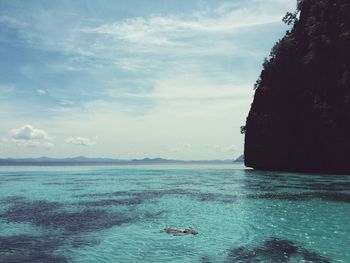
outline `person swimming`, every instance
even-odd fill
[[[164,228],[165,229],[163,230],[167,233],[175,235],[188,234],[196,235],[199,233],[195,231],[190,227],[185,229],[178,229],[168,227]]]

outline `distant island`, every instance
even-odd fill
[[[244,155],[239,156],[237,159],[236,158],[234,162],[244,162]]]
[[[287,13],[282,21],[294,26],[273,48],[269,57],[265,60],[261,74],[255,86],[256,90],[253,102],[246,123],[241,129],[245,136],[245,162],[246,166],[262,170],[280,170],[298,172],[350,173],[350,18],[350,0],[299,0],[297,11],[292,13]]]
[[[0,159],[0,166],[3,165],[53,165],[130,165],[163,164],[230,164],[242,162],[242,156],[234,160],[176,160],[160,158],[151,158],[135,159],[127,160],[108,158],[90,158],[82,156],[77,156],[79,157],[59,158],[40,157],[38,158],[4,158]]]

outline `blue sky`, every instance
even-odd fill
[[[123,158],[161,157],[179,159],[228,159],[236,157],[243,152],[243,138],[238,129],[244,123],[253,97],[253,84],[259,75],[264,57],[268,56],[272,46],[289,29],[280,21],[285,13],[295,9],[295,2],[291,0],[246,0],[230,1],[202,0],[184,1],[180,0],[124,1],[120,0],[86,1],[79,0],[41,1],[0,0],[0,137],[0,157],[33,157],[44,156],[61,157],[81,155]]]

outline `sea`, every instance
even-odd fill
[[[339,262],[350,263],[350,176],[255,171],[238,164],[219,165],[179,165],[69,166],[0,166],[0,263],[31,262],[49,263],[64,262],[136,263],[140,262],[183,263],[189,262],[208,263],[252,263],[261,262],[268,263],[311,262],[318,263]],[[167,227],[178,229],[192,228],[198,235],[172,235],[163,230]]]

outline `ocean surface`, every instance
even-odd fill
[[[300,262],[315,262],[319,263],[336,262],[350,263],[350,176],[336,175],[311,175],[292,173],[250,171],[239,165],[204,166],[169,166],[158,166],[30,167],[0,167],[0,262],[77,262],[81,263],[96,262],[159,262],[238,263],[265,262],[269,263]],[[182,228],[191,227],[200,234],[174,236],[163,231],[165,227]]]

